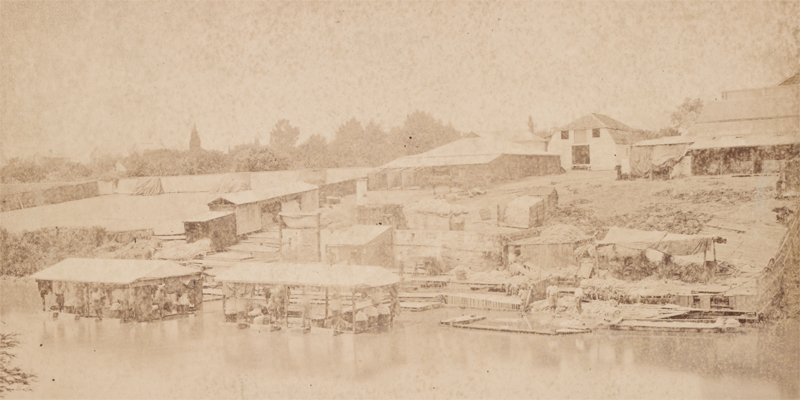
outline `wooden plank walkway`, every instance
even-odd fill
[[[534,334],[541,335],[564,335],[569,334],[590,333],[592,330],[572,329],[568,328],[552,330],[523,329],[517,328],[495,326],[483,324],[456,324],[452,326],[457,328],[503,332],[514,333]]]
[[[511,296],[474,293],[447,293],[445,297],[447,305],[466,308],[487,309],[514,311],[519,311],[521,304],[521,300],[517,297]]]
[[[644,331],[684,332],[721,332],[729,330],[721,323],[716,321],[712,322],[701,322],[677,320],[623,320],[609,326],[610,329],[615,330]]]
[[[468,324],[482,320],[486,319],[486,316],[467,315],[465,316],[456,317],[440,321],[439,324],[441,325],[452,326],[456,324]]]
[[[400,306],[402,310],[414,312],[426,311],[442,307],[444,305],[439,302],[399,302]]]

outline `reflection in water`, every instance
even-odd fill
[[[33,392],[18,394],[27,398],[80,397],[108,398],[117,397],[159,398],[368,397],[520,397],[639,398],[670,397],[695,398],[704,397],[763,398],[798,397],[798,333],[798,322],[752,329],[745,334],[652,334],[599,331],[591,334],[555,337],[461,330],[437,327],[438,320],[463,314],[464,310],[447,308],[419,314],[404,313],[395,326],[386,333],[339,336],[257,332],[223,324],[218,303],[207,303],[201,316],[161,322],[121,324],[118,320],[54,319],[36,311],[36,289],[3,281],[1,312],[5,330],[21,332],[24,343],[19,352],[19,365],[39,375]]]

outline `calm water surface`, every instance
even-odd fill
[[[39,376],[31,392],[15,392],[13,397],[32,398],[418,398],[422,397],[497,398],[795,398],[800,397],[800,323],[794,322],[751,329],[743,334],[656,334],[607,332],[554,337],[472,331],[437,327],[438,320],[468,312],[482,314],[486,312],[448,308],[422,313],[404,313],[388,333],[335,336],[256,332],[223,325],[219,302],[205,304],[204,315],[166,322],[120,324],[115,320],[53,320],[36,311],[40,303],[34,283],[0,282],[2,331],[22,333],[16,364]],[[508,318],[514,314],[491,314]]]

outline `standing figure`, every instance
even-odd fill
[[[271,296],[267,303],[267,314],[270,324],[278,321],[278,311],[279,307],[278,304],[277,295],[275,296]]]
[[[86,303],[86,289],[84,284],[78,283],[75,289],[76,318],[86,316],[86,311],[85,307]]]
[[[341,297],[338,291],[333,294],[333,297],[330,303],[330,309],[332,316],[332,320],[333,324],[332,328],[334,331],[334,333],[338,333],[340,326],[341,317],[342,305]]]
[[[289,308],[291,301],[291,289],[289,286],[285,286],[284,299],[282,313],[286,326],[288,326],[288,318]]]
[[[583,294],[583,290],[579,285],[579,287],[575,289],[574,296],[575,305],[577,314],[580,316],[582,313],[582,300],[584,293]]]
[[[551,313],[554,318],[556,316],[559,290],[557,285],[554,284],[547,287],[546,292]]]
[[[46,312],[46,296],[51,292],[52,288],[52,282],[50,281],[37,281],[38,285],[39,291],[42,301],[42,310]]]
[[[102,320],[103,314],[103,306],[105,295],[102,290],[98,287],[94,287],[91,296],[91,304],[94,311],[98,319],[98,320]]]
[[[184,290],[180,294],[178,298],[178,312],[181,314],[189,313],[188,312],[191,305],[189,298],[188,292]]]
[[[305,288],[303,288],[301,294],[300,303],[302,315],[302,327],[305,328],[308,322],[308,327],[311,327],[311,301],[310,297]]]

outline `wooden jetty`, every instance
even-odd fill
[[[459,324],[469,324],[478,321],[486,319],[486,316],[467,315],[467,316],[456,317],[440,321],[438,325],[453,326]]]
[[[442,307],[444,305],[440,302],[413,302],[401,301],[399,304],[402,310],[406,311],[417,312],[426,311]]]
[[[523,318],[524,322],[527,324],[528,328],[519,328],[508,326],[491,325],[492,321],[486,320],[485,316],[468,315],[439,321],[439,325],[457,328],[477,330],[481,330],[501,332],[546,335],[560,335],[586,333],[592,332],[588,329],[562,328],[553,330],[541,329],[534,329],[531,325],[527,318]]]
[[[521,305],[521,301],[518,297],[501,295],[478,293],[445,293],[446,304],[450,306],[491,310],[519,311]]]
[[[636,319],[624,319],[609,325],[608,328],[614,330],[639,331],[687,332],[723,332],[735,330],[735,328],[726,327],[723,320],[666,320]]]

